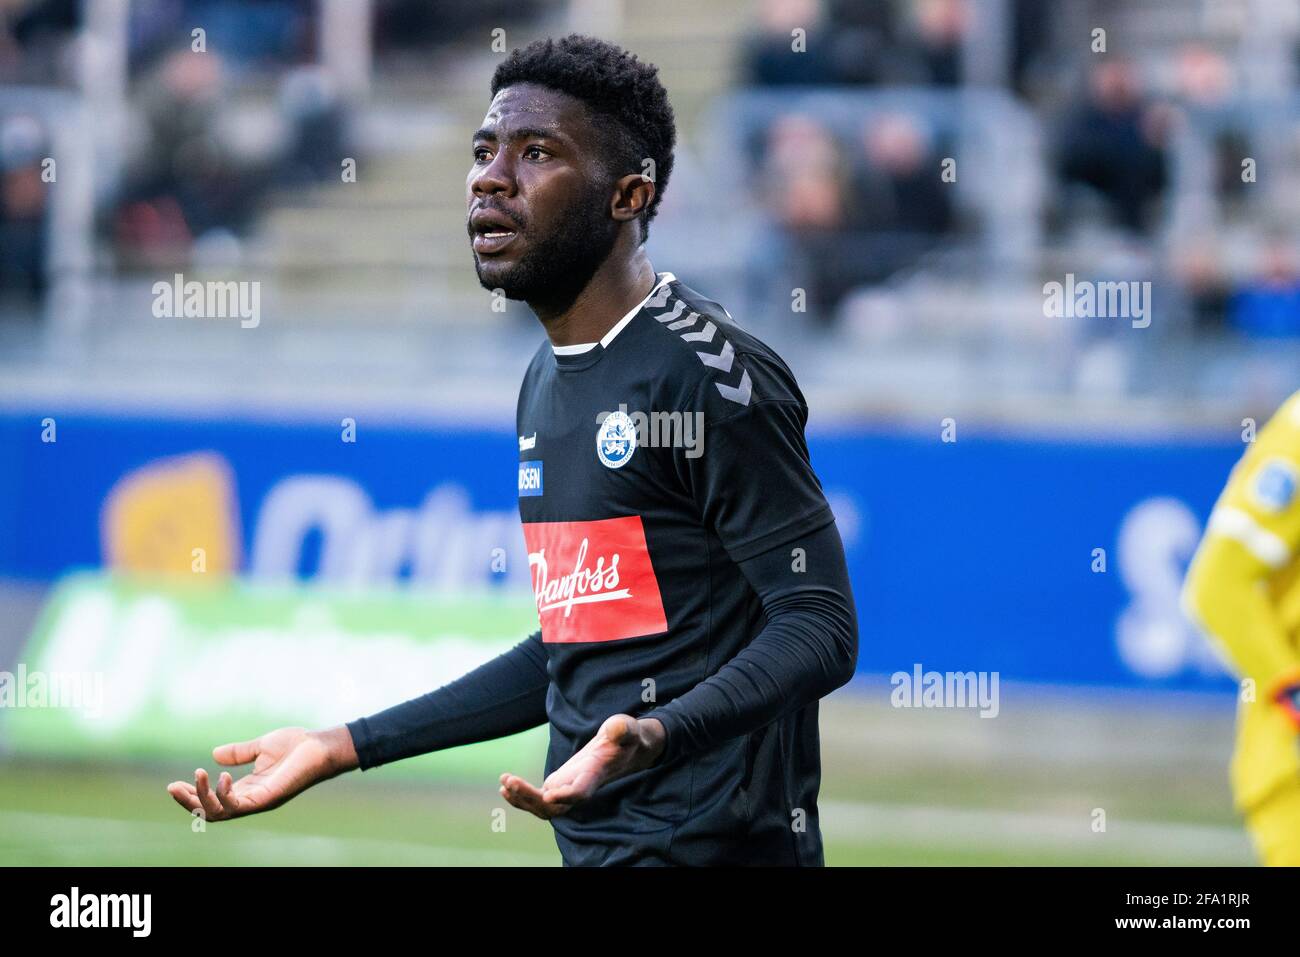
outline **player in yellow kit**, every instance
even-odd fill
[[[1234,798],[1263,861],[1269,865],[1300,865],[1300,653],[1296,642],[1300,621],[1300,420],[1300,394],[1296,392],[1282,405],[1233,469],[1208,522],[1207,529],[1190,566],[1182,595],[1187,614],[1227,653],[1243,682],[1239,696],[1237,738],[1230,773]]]

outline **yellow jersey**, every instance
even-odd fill
[[[1230,773],[1235,802],[1243,813],[1251,811],[1283,784],[1300,782],[1300,733],[1291,710],[1276,700],[1278,692],[1300,681],[1300,652],[1296,641],[1300,624],[1300,394],[1296,392],[1279,408],[1232,470],[1207,524],[1206,531],[1188,570],[1183,591],[1184,610],[1223,651],[1243,681],[1239,696],[1237,737]]]

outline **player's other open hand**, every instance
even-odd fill
[[[200,812],[207,821],[219,821],[274,809],[313,785],[357,766],[357,759],[350,734],[345,726],[320,732],[298,728],[281,728],[250,741],[222,745],[214,749],[213,756],[218,764],[231,767],[253,763],[253,771],[236,780],[226,771],[221,772],[214,789],[204,768],[196,769],[193,784],[183,781],[172,782],[166,789],[178,803],[192,813]]]
[[[651,766],[663,751],[666,736],[662,723],[655,719],[639,719],[621,713],[606,719],[592,740],[547,778],[540,789],[519,777],[508,773],[501,776],[500,794],[512,805],[545,820],[564,814],[574,805],[587,799],[603,784]]]

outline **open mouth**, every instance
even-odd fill
[[[476,253],[483,255],[494,255],[501,252],[514,241],[518,233],[517,226],[513,218],[500,210],[480,208],[472,212],[469,219],[472,247]]]
[[[491,255],[499,252],[505,248],[516,238],[517,234],[514,230],[494,226],[483,230],[476,231],[472,241],[473,250],[480,254]]]

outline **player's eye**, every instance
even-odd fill
[[[534,145],[526,148],[524,152],[525,159],[540,160],[546,158],[549,154],[539,147]]]
[[[486,156],[489,152],[486,147],[475,147],[473,150],[473,155],[475,162],[481,162],[485,160]]]

